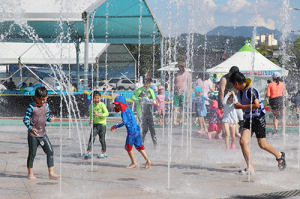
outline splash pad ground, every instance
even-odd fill
[[[287,169],[281,173],[277,167],[277,163],[272,155],[259,149],[254,136],[251,140],[251,150],[256,173],[250,177],[250,182],[247,175],[238,175],[234,173],[238,170],[246,168],[239,145],[236,140],[237,150],[225,151],[225,145],[223,140],[210,140],[193,130],[191,146],[187,146],[186,131],[184,131],[183,141],[180,127],[173,129],[172,140],[172,155],[170,173],[170,187],[168,191],[168,162],[167,127],[163,136],[163,128],[157,128],[158,142],[157,148],[153,148],[151,137],[147,134],[145,143],[146,151],[152,163],[150,170],[143,169],[144,161],[135,149],[134,152],[140,168],[126,169],[130,162],[128,155],[124,148],[126,133],[125,127],[112,132],[108,131],[106,138],[108,159],[97,159],[96,155],[100,152],[100,144],[97,137],[94,148],[93,172],[91,168],[92,160],[84,160],[80,153],[78,142],[68,138],[69,132],[67,125],[62,127],[62,149],[61,180],[49,180],[47,175],[46,156],[39,146],[34,164],[34,174],[39,179],[32,181],[27,179],[26,161],[28,153],[27,136],[25,126],[7,125],[1,125],[0,132],[0,198],[140,198],[289,198],[300,198],[300,187],[298,167],[298,150],[299,136],[296,126],[294,130],[288,129],[284,147],[282,136],[268,137],[267,141],[273,145],[278,151],[286,151]],[[60,174],[60,126],[48,126],[48,137],[52,143],[54,151],[55,173]],[[84,126],[84,138],[87,143],[90,130],[88,126]],[[108,127],[117,122],[108,120]]]

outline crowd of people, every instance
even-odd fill
[[[252,164],[249,147],[250,138],[255,133],[257,141],[260,148],[272,154],[278,163],[278,167],[281,171],[286,168],[285,153],[279,152],[270,144],[266,140],[266,121],[265,117],[266,113],[259,91],[253,86],[251,78],[247,78],[240,72],[238,67],[234,66],[230,69],[228,74],[222,77],[219,82],[215,81],[213,83],[206,77],[202,80],[199,78],[193,85],[191,75],[187,72],[184,62],[179,62],[176,66],[180,69],[174,76],[174,93],[173,97],[174,121],[172,125],[176,126],[183,123],[182,114],[178,125],[177,120],[177,111],[183,111],[191,97],[191,92],[195,92],[196,96],[193,100],[197,107],[199,127],[198,133],[203,134],[209,139],[222,139],[222,131],[224,134],[225,150],[228,151],[237,149],[235,145],[236,135],[239,139],[239,143],[246,163],[246,168],[237,172],[241,174],[255,172]],[[165,113],[164,104],[167,100],[163,86],[158,86],[158,95],[155,96],[154,91],[151,87],[152,78],[145,78],[143,82],[143,86],[135,91],[131,98],[137,105],[137,120],[132,110],[128,107],[124,96],[117,96],[114,100],[115,112],[120,112],[122,120],[119,124],[113,126],[109,129],[113,131],[125,125],[127,132],[125,147],[131,162],[127,168],[135,168],[137,164],[132,150],[133,146],[141,153],[145,160],[145,169],[150,168],[151,163],[146,153],[144,144],[146,135],[149,129],[154,146],[158,146],[152,111],[152,106],[158,106],[160,115],[159,119],[161,124]],[[53,122],[55,117],[49,115],[50,110],[47,101],[48,96],[46,87],[38,87],[35,91],[35,101],[29,105],[23,120],[28,130],[28,138],[29,152],[27,161],[28,179],[37,179],[33,174],[33,162],[36,155],[37,148],[40,144],[47,156],[47,162],[50,179],[61,177],[54,173],[53,149],[50,141],[46,133],[45,127],[46,121]],[[97,158],[107,158],[106,143],[105,139],[106,131],[106,118],[108,115],[107,107],[101,101],[101,94],[98,90],[91,93],[92,101],[89,107],[91,131],[85,160],[91,158],[91,149],[97,135],[98,135],[102,150]],[[284,106],[279,105],[283,101],[283,97],[285,93],[285,88],[280,79],[280,74],[274,72],[273,77],[273,83],[269,83],[266,89],[267,96],[274,114],[274,128],[277,129],[278,115],[284,113]],[[206,125],[204,118],[207,114],[208,110],[211,112],[208,129]],[[208,93],[216,89],[219,89],[218,96],[212,95],[208,96]]]

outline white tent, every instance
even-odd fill
[[[228,59],[220,64],[214,67],[207,70],[207,72],[208,72],[212,74],[220,74],[224,75],[228,73],[230,68],[233,66],[235,66],[239,67],[240,72],[244,73],[246,75],[251,75],[252,67],[253,56],[252,55],[252,48],[251,44],[248,43],[243,46],[240,50]],[[288,71],[283,71],[283,69],[272,62],[266,58],[257,51],[255,51],[255,57],[254,68],[253,72],[255,76],[266,76],[270,77],[274,72],[279,72],[284,75],[288,75],[287,74]]]
[[[157,70],[162,71],[169,72],[167,71],[174,72],[179,70],[178,67],[176,67],[177,62],[172,62],[170,63],[166,66],[159,69]],[[191,72],[191,69],[187,68],[185,69],[190,72]]]
[[[75,44],[71,43],[61,43],[63,44],[55,43],[20,43],[0,42],[0,65],[17,64],[20,62],[27,65],[33,64],[34,65],[63,64],[67,64],[76,65],[76,48]],[[109,59],[108,64],[111,64],[113,62],[123,65],[135,65],[135,60],[124,44],[91,43],[89,45],[89,54],[88,63],[90,64],[95,63],[97,56],[100,63],[105,61],[101,56],[107,49]],[[79,63],[80,65],[84,64],[84,51],[79,51]],[[80,49],[83,49],[84,42],[80,44]]]
[[[252,63],[253,59],[252,50],[253,49],[251,44],[247,43],[236,53],[228,59],[220,64],[214,67],[207,70],[210,74],[221,74],[223,75],[227,74],[232,66],[236,66],[239,68],[240,72],[244,73],[245,76],[252,77],[252,71],[253,73],[253,85],[259,90],[262,97],[264,97],[264,93],[266,86],[267,80],[272,79],[271,77],[274,72],[279,72],[286,76],[289,72],[278,66],[266,58],[257,51],[255,50],[254,70],[252,70]]]
[[[17,65],[21,63],[23,67],[28,66],[31,70],[35,69],[40,68],[39,70],[45,73],[53,73],[53,71],[47,66],[52,65],[69,65],[73,66],[76,65],[76,47],[74,43],[24,43],[4,42],[0,42],[0,65]],[[135,72],[136,61],[130,52],[124,44],[93,43],[89,43],[89,51],[88,64],[94,64],[95,68],[97,60],[100,67],[108,66],[122,68],[128,66],[133,66]],[[84,51],[79,51],[79,65],[84,65]],[[21,77],[13,77],[13,81],[18,82]],[[53,84],[52,78],[46,78],[46,80]],[[81,43],[79,48],[83,49],[84,43]],[[72,71],[73,76],[78,72]],[[31,78],[35,75],[30,74]],[[68,70],[63,72],[68,73]]]

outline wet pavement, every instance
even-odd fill
[[[38,180],[28,180],[26,164],[28,152],[26,126],[8,125],[0,125],[0,198],[112,198],[254,198],[300,198],[300,190],[299,155],[298,151],[299,145],[298,127],[288,129],[286,138],[280,135],[267,137],[267,141],[278,150],[286,152],[287,170],[279,171],[275,157],[259,148],[255,136],[251,140],[250,147],[255,171],[255,175],[237,175],[236,172],[246,166],[237,139],[236,142],[237,150],[225,151],[225,144],[223,139],[207,139],[204,135],[200,135],[195,128],[191,132],[178,127],[172,129],[156,127],[158,146],[154,147],[149,133],[147,134],[145,144],[147,154],[152,163],[150,169],[143,169],[145,162],[140,154],[134,149],[134,153],[139,165],[133,169],[125,169],[131,162],[124,148],[126,133],[125,127],[112,132],[108,130],[106,136],[108,158],[104,159],[99,159],[95,156],[100,153],[101,148],[97,136],[94,147],[93,160],[84,160],[81,151],[84,156],[91,127],[83,125],[80,135],[82,140],[81,146],[77,130],[69,131],[68,126],[50,126],[47,133],[54,150],[54,170],[57,174],[61,174],[61,179],[49,180],[46,162],[46,156],[39,146],[34,163],[33,171]],[[168,182],[168,141],[172,144],[169,178]],[[110,120],[107,126],[107,131],[114,121]],[[172,135],[172,139],[168,140],[167,134]]]

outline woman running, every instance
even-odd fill
[[[269,97],[269,103],[271,107],[274,117],[274,130],[272,134],[277,134],[278,132],[278,124],[279,112],[281,116],[282,117],[283,117],[284,109],[285,108],[284,103],[284,99],[283,95],[286,94],[284,83],[280,81],[281,75],[279,72],[274,72],[272,76],[273,80],[273,82],[269,83],[268,87],[267,88],[267,97]],[[282,118],[282,129],[284,126],[284,122],[286,121]]]

